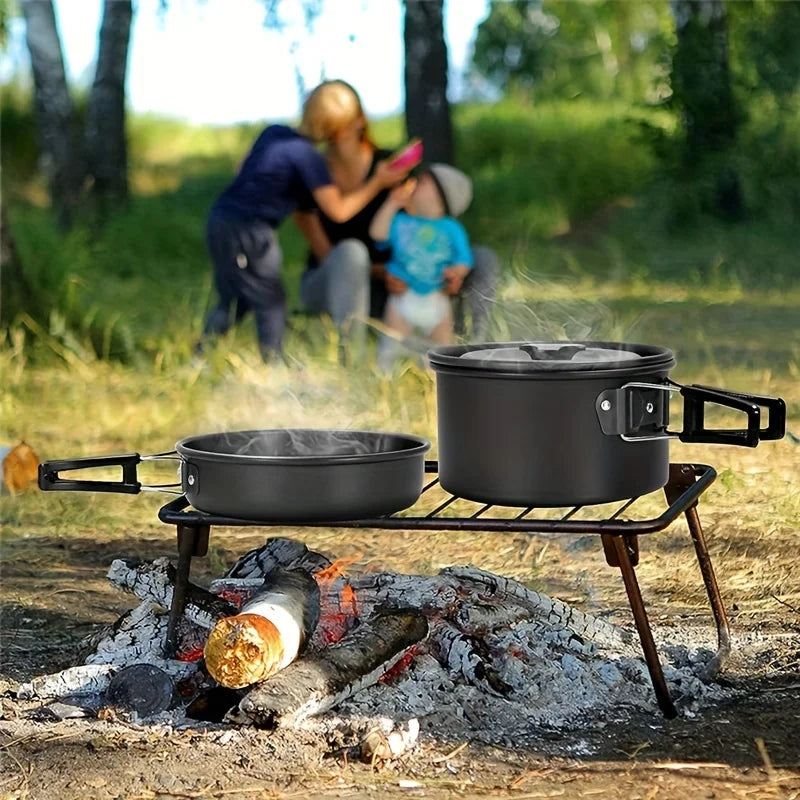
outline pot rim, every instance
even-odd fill
[[[636,375],[657,370],[669,370],[677,364],[672,350],[662,346],[637,343],[579,340],[540,340],[532,341],[495,342],[440,346],[430,349],[427,355],[433,371],[477,375],[483,374],[535,379],[554,379],[600,377],[607,375]],[[548,362],[538,361],[486,360],[462,358],[464,354],[481,350],[516,349],[528,345],[580,345],[585,347],[632,352],[641,356],[637,359],[622,359],[618,361],[590,362],[556,361]]]
[[[417,435],[390,431],[369,431],[346,429],[305,428],[276,428],[217,432],[195,435],[182,439],[176,443],[175,449],[184,460],[213,461],[223,463],[293,466],[316,466],[371,463],[401,459],[424,455],[431,447],[430,441]],[[234,436],[242,437],[249,436],[280,435],[288,432],[295,434],[315,434],[342,435],[355,434],[363,438],[395,437],[402,446],[397,449],[363,453],[343,454],[279,455],[258,455],[224,452],[212,449],[202,449],[202,440],[211,440],[217,437]]]

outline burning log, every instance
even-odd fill
[[[404,654],[408,648],[425,638],[428,631],[427,621],[422,614],[414,611],[379,613],[348,633],[337,643],[292,664],[272,678],[257,685],[249,691],[228,718],[232,721],[248,723],[270,728],[295,725],[308,717],[325,712],[353,694],[376,683]]]
[[[222,686],[233,689],[242,688],[264,680],[288,666],[304,648],[315,628],[320,614],[318,584],[305,570],[275,567],[255,595],[243,606],[239,614],[218,620],[207,640],[204,651],[206,667],[210,675]]]
[[[482,635],[491,630],[510,627],[523,620],[535,620],[552,629],[566,630],[578,637],[623,652],[637,653],[634,637],[631,632],[592,615],[584,613],[559,600],[527,588],[513,579],[502,577],[472,566],[445,568],[437,576],[406,575],[387,573],[368,573],[352,576],[347,579],[363,613],[379,605],[394,608],[414,607],[433,617],[449,619],[463,634]],[[330,608],[342,603],[340,582],[335,582],[322,593],[322,608]]]

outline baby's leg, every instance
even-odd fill
[[[453,342],[454,336],[453,313],[449,297],[444,297],[446,302],[442,307],[442,316],[438,323],[433,327],[429,334],[431,341],[437,344],[449,344]]]
[[[395,362],[403,352],[402,340],[412,332],[413,328],[398,308],[400,295],[391,295],[388,300],[384,315],[384,324],[393,331],[394,335],[383,333],[379,339],[376,356],[378,367],[385,372],[390,372]]]
[[[412,332],[412,326],[399,309],[399,295],[391,295],[387,304],[384,317],[385,325],[398,333],[401,339],[407,336]]]

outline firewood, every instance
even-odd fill
[[[112,584],[124,590],[132,592],[139,600],[150,600],[166,608],[170,608],[176,574],[175,569],[166,558],[160,558],[150,562],[142,562],[126,559],[115,559],[109,568],[108,577]],[[236,613],[237,606],[189,582],[184,617],[205,629],[212,629],[218,619]]]
[[[21,684],[17,687],[16,694],[19,699],[53,699],[71,695],[102,693],[106,690],[113,676],[120,667],[109,664],[90,664],[72,667],[55,674],[39,676],[29,682]]]
[[[301,652],[313,632],[319,618],[319,590],[316,582],[306,570],[277,567],[271,573],[257,593],[243,606],[239,614],[219,619],[206,641],[204,652],[206,668],[211,676],[222,686],[233,689],[242,688],[263,680],[288,666]]]
[[[452,674],[460,675],[470,683],[494,694],[502,696],[508,695],[512,688],[501,679],[487,656],[480,652],[479,643],[480,639],[469,637],[444,621],[439,621],[431,629],[430,638],[439,661],[449,669]]]
[[[425,616],[415,611],[381,612],[363,622],[337,643],[295,662],[270,679],[258,684],[247,693],[228,719],[270,728],[295,725],[306,718],[327,711],[361,689],[375,684],[409,648],[427,636],[428,626]]]
[[[247,552],[226,572],[225,578],[243,579],[254,577],[263,578],[271,573],[277,567],[292,569],[301,568],[312,574],[331,565],[330,560],[322,554],[309,550],[302,542],[284,537],[273,537],[268,539],[264,545]]]

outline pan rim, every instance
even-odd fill
[[[175,448],[182,458],[227,463],[291,466],[361,464],[402,459],[424,455],[431,448],[431,442],[424,437],[403,432],[332,428],[272,428],[232,431],[219,431],[185,437],[176,443]],[[215,450],[205,450],[197,446],[203,439],[218,436],[239,436],[271,434],[279,434],[288,431],[298,434],[357,434],[369,437],[394,437],[406,442],[409,446],[396,449],[369,453],[302,455],[257,455],[219,452]]]

